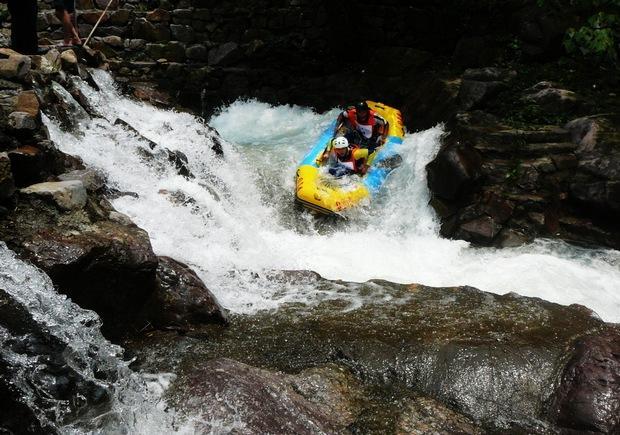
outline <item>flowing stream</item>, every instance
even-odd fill
[[[272,282],[266,272],[273,270],[314,270],[326,278],[360,282],[373,279],[438,286],[468,285],[499,294],[514,292],[568,305],[575,303],[590,307],[605,321],[620,322],[620,251],[580,249],[557,241],[541,240],[523,247],[507,249],[473,248],[467,242],[442,239],[438,234],[438,221],[428,203],[425,166],[437,152],[443,131],[440,126],[407,136],[400,150],[405,163],[393,172],[380,195],[368,207],[352,212],[344,222],[315,217],[293,206],[294,178],[297,163],[338,112],[334,110],[321,114],[296,106],[272,106],[256,101],[238,101],[224,108],[207,122],[225,138],[223,159],[212,152],[213,133],[201,120],[184,113],[161,109],[121,96],[109,74],[97,70],[92,71],[100,92],[80,81],[78,85],[100,117],[84,118],[75,132],[65,132],[54,118],[44,118],[53,140],[63,152],[80,156],[87,165],[100,169],[107,177],[109,186],[126,193],[113,201],[114,206],[149,232],[155,252],[190,264],[229,311],[249,314],[290,302],[313,304],[328,298],[347,298],[353,307],[365,302],[361,295],[312,289],[296,283]],[[161,150],[165,149],[185,153],[193,178],[180,176]],[[143,152],[149,148],[146,138],[158,144],[149,158]],[[140,135],[122,125],[113,125],[118,117],[132,126]]]

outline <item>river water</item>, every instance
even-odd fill
[[[575,303],[589,307],[606,321],[620,322],[620,251],[579,249],[558,241],[540,240],[523,247],[506,249],[474,248],[464,241],[446,240],[438,236],[438,220],[430,207],[424,167],[437,153],[442,126],[406,136],[400,151],[405,163],[392,173],[380,195],[369,206],[351,213],[346,221],[319,219],[293,206],[294,178],[296,166],[310,146],[337,114],[337,108],[321,115],[308,108],[293,106],[273,106],[257,101],[238,101],[222,109],[207,122],[225,138],[223,159],[210,150],[214,140],[208,127],[200,120],[187,114],[161,109],[121,96],[110,76],[99,70],[93,72],[100,92],[81,82],[80,88],[102,117],[82,120],[77,133],[63,131],[55,119],[45,118],[52,138],[62,151],[80,156],[87,165],[98,168],[107,176],[109,185],[126,193],[113,201],[114,206],[149,232],[155,252],[189,263],[229,311],[249,314],[290,302],[313,304],[328,298],[348,298],[353,306],[365,303],[362,295],[331,293],[294,284],[272,283],[264,272],[271,270],[314,270],[326,278],[360,282],[373,279],[438,286],[468,285],[499,294],[514,292],[568,305]],[[194,178],[181,177],[165,157],[158,155],[159,146],[186,154]],[[149,149],[144,137],[159,144],[154,158],[145,158],[141,149]],[[113,123],[118,118],[132,125],[141,135]]]

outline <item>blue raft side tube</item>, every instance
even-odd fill
[[[379,163],[398,154],[397,149],[402,143],[403,139],[397,136],[388,136],[387,140],[379,150],[377,155],[363,180],[371,195],[373,195],[377,193],[385,181],[387,177],[394,168],[381,166]]]

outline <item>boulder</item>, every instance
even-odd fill
[[[0,59],[0,78],[22,80],[30,71],[32,62],[29,56],[19,55],[21,54],[11,54],[7,59]]]
[[[58,178],[61,181],[80,181],[87,191],[97,192],[105,186],[105,175],[100,171],[96,169],[84,169],[80,170],[78,169],[59,175]]]
[[[290,282],[323,292],[341,291],[344,286],[354,295],[374,295],[378,298],[351,309],[350,300],[325,300],[312,307],[289,304],[280,306],[277,311],[246,316],[235,316],[226,330],[210,327],[203,331],[209,340],[188,339],[174,334],[158,335],[157,347],[161,349],[153,354],[153,346],[145,343],[144,352],[155,366],[162,357],[169,358],[169,348],[192,349],[174,365],[183,368],[171,390],[183,409],[218,409],[216,415],[230,420],[231,407],[246,410],[238,423],[251,425],[249,432],[284,432],[264,425],[283,400],[293,405],[294,412],[314,421],[306,406],[288,394],[285,378],[270,388],[271,398],[263,395],[263,381],[274,377],[251,368],[237,371],[239,363],[201,363],[215,355],[262,367],[268,367],[290,373],[300,373],[329,364],[347,368],[366,388],[361,394],[362,412],[353,412],[353,423],[347,427],[355,433],[394,432],[394,427],[417,428],[422,434],[429,427],[450,432],[465,428],[464,433],[558,433],[557,417],[549,415],[550,403],[560,385],[568,386],[565,391],[574,390],[575,377],[563,377],[561,373],[579,373],[569,361],[582,360],[574,346],[576,340],[592,336],[600,337],[599,351],[588,353],[587,362],[594,372],[584,385],[597,393],[557,402],[566,405],[564,428],[577,427],[579,414],[571,421],[573,408],[597,412],[597,428],[615,428],[617,400],[615,326],[603,322],[588,309],[579,305],[564,306],[516,294],[496,295],[467,287],[433,288],[415,284],[401,285],[377,280],[359,284],[328,281],[310,272],[276,272],[262,277],[275,284]],[[361,398],[349,389],[341,400],[345,403]],[[341,427],[333,425],[326,428],[331,434]],[[294,422],[286,411],[281,411],[286,421]],[[293,431],[308,432],[304,427],[295,427]],[[326,397],[322,394],[310,394],[306,397]],[[321,421],[330,422],[329,414]],[[570,380],[560,384],[562,378]]]
[[[85,189],[79,180],[45,184],[71,186],[70,194],[57,188],[20,196],[19,205],[0,220],[0,240],[4,240],[9,247],[47,273],[59,291],[67,295],[82,307],[96,311],[103,320],[102,331],[109,337],[119,337],[130,332],[138,314],[154,287],[157,259],[152,250],[147,233],[134,225],[125,225],[111,220],[107,217],[113,209],[105,200],[92,198],[81,208],[73,193],[78,192],[76,196],[83,194]],[[64,207],[58,207],[56,203],[47,200],[59,198]],[[76,202],[64,202],[67,198]]]
[[[245,433],[284,433],[297,434],[340,433],[351,423],[356,412],[355,399],[360,396],[359,385],[347,372],[333,368],[316,369],[293,376],[254,367],[226,358],[219,358],[197,364],[183,380],[184,388],[192,393],[179,393],[178,402],[181,408],[200,413],[207,413],[200,424],[199,432],[211,432],[223,427],[231,428],[242,427]]]
[[[207,323],[228,323],[227,318],[222,308],[213,295],[206,287],[200,278],[187,265],[167,257],[160,257],[156,273],[156,286],[145,307],[145,312],[147,320],[156,327],[173,327],[186,328],[194,324]]]
[[[76,180],[71,181],[49,182],[35,184],[20,190],[20,193],[24,195],[32,195],[50,199],[59,207],[64,210],[77,210],[82,208],[86,205],[87,197],[86,191],[83,182]]]
[[[559,88],[556,84],[549,82],[541,82],[526,90],[522,100],[528,103],[532,103],[538,105],[544,110],[550,113],[559,113],[572,112],[579,106],[583,104],[583,99],[573,91]]]
[[[470,146],[449,142],[450,144],[442,149],[434,160],[429,163],[426,168],[428,176],[428,184],[432,194],[437,196],[443,199],[454,200],[467,194],[467,191],[480,176],[481,158],[478,152]]]
[[[483,216],[474,220],[466,222],[460,225],[456,233],[456,237],[482,245],[488,245],[492,244],[494,239],[503,227],[490,216]]]
[[[60,55],[63,70],[73,73],[77,73],[78,63],[78,59],[76,53],[72,50],[64,50]]]
[[[573,356],[564,369],[559,387],[556,391],[550,409],[551,416],[560,427],[570,430],[612,434],[620,432],[620,330],[603,332],[577,340]]]

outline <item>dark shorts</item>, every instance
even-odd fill
[[[74,13],[75,11],[75,0],[54,0],[54,7],[57,9],[63,9],[67,11],[69,13]]]

